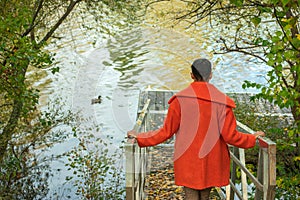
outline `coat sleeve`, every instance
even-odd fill
[[[179,105],[178,100],[173,100],[170,104],[167,115],[164,121],[163,127],[157,130],[147,132],[139,133],[136,139],[137,139],[138,144],[140,147],[153,146],[161,143],[172,137],[177,131],[179,127],[180,123],[180,109]]]
[[[256,142],[256,139],[254,135],[240,132],[236,130],[237,125],[236,123],[236,119],[233,112],[231,107],[225,107],[225,112],[222,116],[220,122],[219,127],[221,127],[221,135],[225,142],[231,145],[241,148],[245,148],[245,149],[254,147]]]

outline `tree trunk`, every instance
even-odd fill
[[[19,66],[14,68],[16,71],[15,76],[21,77],[21,79],[15,78],[19,80],[15,82],[14,91],[15,92],[13,98],[13,108],[8,121],[3,129],[3,131],[0,135],[0,163],[2,162],[10,140],[11,140],[15,130],[18,125],[19,120],[22,114],[22,112],[24,104],[24,99],[23,95],[26,89],[25,82],[25,75],[28,68],[29,62],[29,60],[24,66],[26,67],[23,67]]]
[[[300,111],[299,107],[300,103],[300,98],[298,98],[298,105],[295,105],[291,108],[292,114],[294,118],[296,129],[295,127],[296,133],[295,132],[296,142],[297,140],[296,145],[296,147],[298,150],[297,149],[298,153],[299,156],[300,152],[300,141],[298,140],[300,137]]]
[[[14,87],[15,94],[13,98],[13,109],[10,115],[10,117],[0,136],[0,162],[2,162],[6,151],[9,144],[9,142],[12,138],[15,130],[18,125],[19,120],[22,114],[24,105],[23,95],[26,89],[25,84],[25,76],[28,66],[29,62],[28,60],[27,66],[23,65],[23,67],[16,64],[16,71],[18,71],[15,76],[22,76],[21,80],[18,81]],[[84,0],[71,0],[66,11],[63,15],[51,29],[39,43],[36,48],[40,48],[43,44],[45,42],[51,37],[56,30],[73,10],[75,6]],[[34,27],[33,25],[21,35],[23,37],[27,37],[30,33],[34,41]],[[39,11],[40,11],[44,3],[41,1],[37,10],[33,18],[32,24],[33,24]],[[6,61],[6,59],[3,60]]]
[[[0,162],[2,162],[5,155],[4,155],[7,149],[9,141],[11,140],[15,130],[18,124],[19,118],[20,118],[23,106],[23,102],[21,98],[16,97],[14,101],[12,113],[11,112],[10,118],[3,130],[2,134],[0,134]]]

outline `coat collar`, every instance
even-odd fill
[[[207,82],[193,82],[186,88],[174,95],[169,101],[170,104],[176,97],[188,97],[197,98],[205,100],[222,104],[226,105],[230,107],[235,108],[236,106],[233,100],[226,95],[220,91],[213,85]]]

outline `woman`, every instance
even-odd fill
[[[206,59],[196,59],[191,66],[191,77],[194,81],[189,86],[172,97],[169,101],[169,109],[163,127],[157,130],[142,133],[138,133],[132,130],[127,133],[129,138],[134,138],[140,147],[154,146],[165,141],[170,138],[176,133],[176,137],[174,151],[174,163],[175,185],[184,186],[185,196],[186,200],[205,200],[209,199],[210,191],[212,187],[219,187],[228,185],[230,176],[230,158],[227,144],[233,145],[242,148],[251,148],[255,146],[255,142],[257,137],[266,135],[260,131],[253,134],[248,134],[240,132],[236,130],[236,120],[232,109],[235,108],[235,102],[208,82],[212,77],[212,67],[210,61]]]

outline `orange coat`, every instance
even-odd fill
[[[163,142],[170,138],[176,133],[174,152],[174,164],[175,184],[178,185],[196,189],[202,189],[210,187],[221,187],[229,184],[230,170],[230,158],[227,143],[242,148],[252,148],[255,144],[255,135],[242,133],[236,130],[236,120],[232,110],[235,106],[235,102],[212,85],[206,82],[193,82],[190,86],[173,96],[169,101],[169,109],[163,127],[157,130],[141,133],[137,136],[137,142],[140,147],[153,146]]]

